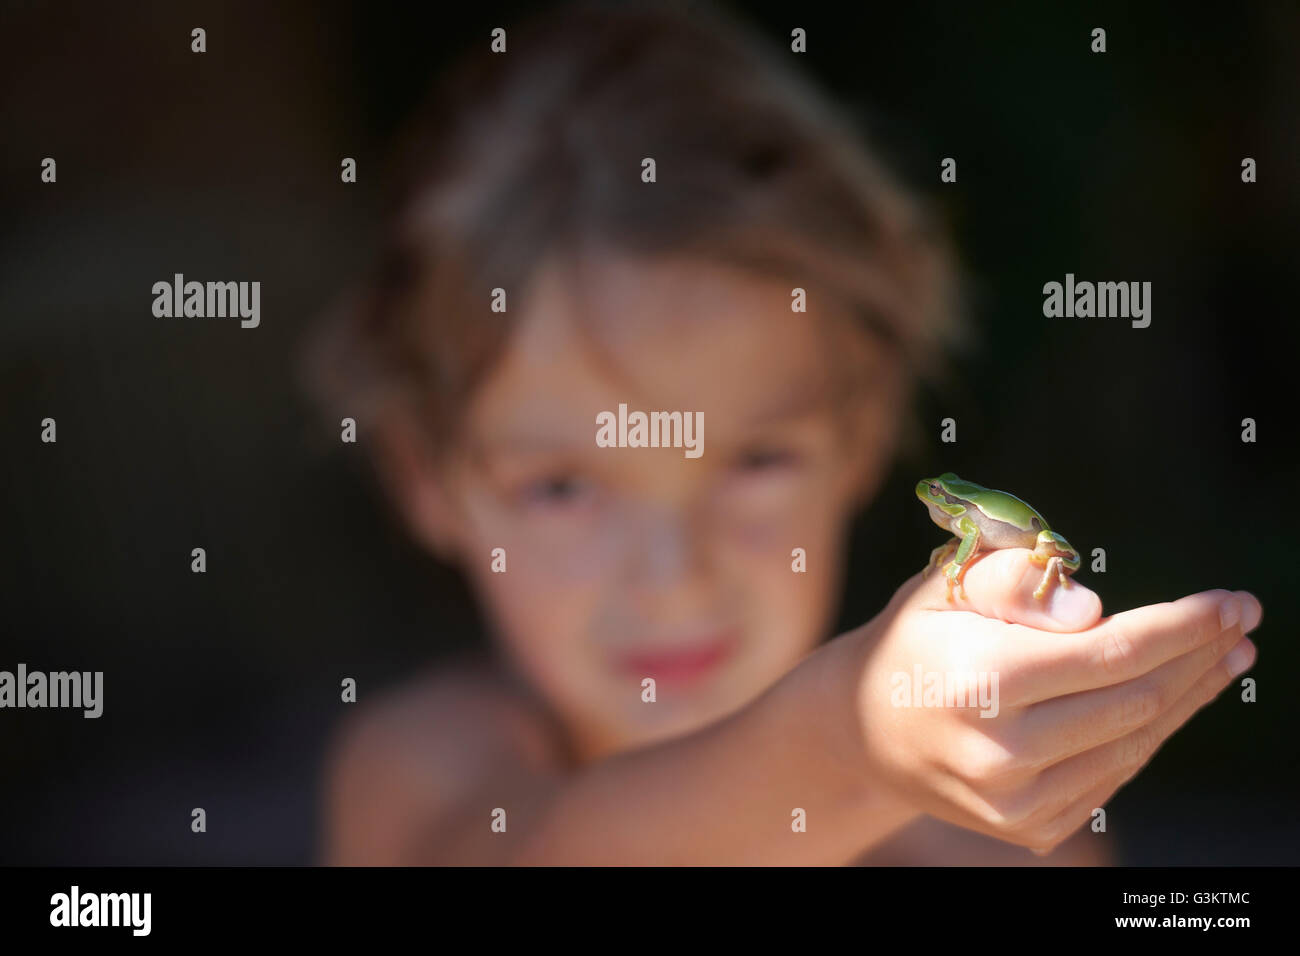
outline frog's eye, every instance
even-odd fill
[[[938,485],[932,482],[929,486],[929,490],[931,494],[937,495],[939,491]]]

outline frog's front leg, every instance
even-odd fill
[[[933,549],[926,567],[923,572],[923,578],[927,578],[931,571],[942,566],[951,556],[960,544],[961,539],[955,536],[944,544]]]
[[[964,577],[971,558],[978,552],[981,536],[980,528],[970,517],[963,517],[958,523],[960,542],[952,561],[948,563],[945,569],[947,587],[946,592],[946,599],[951,602],[954,584],[960,587],[964,596]]]
[[[1055,532],[1045,530],[1039,533],[1034,551],[1028,556],[1032,564],[1045,567],[1044,574],[1032,596],[1042,600],[1053,577],[1057,578],[1062,587],[1069,587],[1069,580],[1066,574],[1071,574],[1080,567],[1081,562],[1078,554],[1063,536]]]

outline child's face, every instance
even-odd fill
[[[846,528],[857,504],[873,492],[891,453],[899,413],[898,371],[858,328],[822,317],[828,306],[791,311],[791,285],[710,264],[604,258],[578,275],[549,264],[511,308],[523,308],[512,341],[468,408],[467,453],[457,458],[446,494],[426,489],[415,515],[426,533],[457,553],[518,669],[562,718],[580,754],[590,757],[697,728],[756,697],[827,635],[837,596]],[[597,413],[617,412],[621,402],[631,411],[703,412],[703,455],[689,459],[682,448],[598,447]],[[832,390],[854,358],[867,366],[851,376],[868,390],[852,401]],[[594,351],[572,321],[580,310],[591,310],[601,349]],[[656,702],[643,702],[642,679],[656,678]],[[492,572],[492,552],[504,548],[506,572]],[[802,548],[806,573],[795,572],[793,550]]]

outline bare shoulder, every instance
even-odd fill
[[[564,765],[564,744],[554,722],[538,702],[485,661],[466,659],[423,673],[357,709],[336,731],[327,754],[325,789],[326,863],[399,863],[407,840],[494,776],[522,772],[548,773]]]
[[[358,712],[341,733],[344,748],[351,740],[392,757],[416,757],[421,764],[434,755],[463,762],[504,749],[526,759],[545,762],[558,755],[559,740],[548,714],[537,700],[520,689],[487,661],[466,657],[419,674],[369,704],[358,705]]]

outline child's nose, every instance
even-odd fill
[[[678,585],[684,580],[701,577],[704,569],[704,530],[698,514],[694,510],[683,507],[658,506],[642,509],[632,524],[633,534],[627,545],[631,552],[629,564],[636,585],[648,588],[660,588]]]

